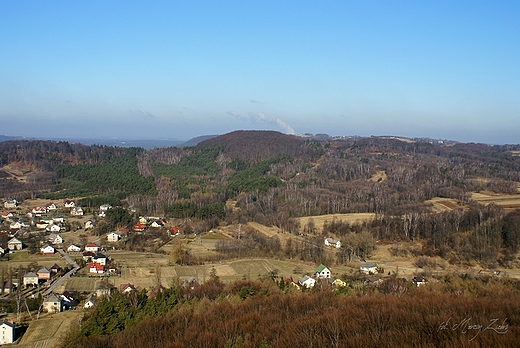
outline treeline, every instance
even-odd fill
[[[451,275],[433,284],[420,287],[401,285],[400,278],[388,278],[388,284],[379,288],[362,289],[345,296],[345,291],[335,292],[326,287],[317,286],[313,291],[303,293],[278,287],[274,282],[239,281],[224,286],[216,277],[202,285],[189,284],[176,290],[165,290],[161,295],[148,299],[143,292],[124,296],[117,294],[110,300],[102,300],[81,326],[79,333],[67,342],[64,347],[186,347],[292,347],[296,345],[307,347],[516,347],[520,325],[518,284],[512,281],[501,281],[490,279],[473,279]]]

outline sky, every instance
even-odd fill
[[[276,130],[287,134],[318,133],[337,135],[424,137],[490,144],[520,144],[520,1],[515,1],[279,1],[131,1],[26,1],[0,0],[0,135],[46,138],[188,139],[202,135],[224,134],[236,130]]]

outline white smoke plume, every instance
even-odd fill
[[[278,118],[265,115],[263,112],[254,113],[252,112],[248,114],[251,115],[249,116],[255,120],[259,120],[263,122],[274,124],[275,124],[281,128],[282,128],[285,133],[290,134],[295,134],[295,132],[293,128],[282,120]]]

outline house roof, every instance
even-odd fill
[[[328,268],[325,265],[321,264],[316,268],[315,272],[317,273],[321,273],[324,269]]]
[[[45,267],[41,268],[40,271],[39,269],[37,273],[39,274],[42,273],[51,273],[51,271]]]
[[[56,295],[54,294],[53,294],[48,297],[48,298],[43,301],[46,302],[50,302],[54,303],[55,302],[60,302],[61,304],[62,300],[62,299]]]
[[[364,263],[359,267],[364,268],[373,268],[378,266],[374,263]]]
[[[0,325],[5,325],[10,327],[14,329],[14,323],[9,321],[10,320],[4,319]]]
[[[33,272],[28,272],[26,273],[25,273],[23,277],[25,278],[36,277],[38,277],[36,276],[38,275]]]

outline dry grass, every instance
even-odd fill
[[[520,194],[511,195],[480,192],[481,193],[472,193],[471,198],[479,203],[486,205],[493,203],[506,209],[520,209]]]
[[[80,317],[83,313],[80,311],[67,311],[62,313],[50,314],[44,314],[40,315],[40,319],[36,320],[36,316],[32,321],[29,322],[29,327],[21,339],[17,347],[27,348],[31,347],[48,348],[60,346],[60,343],[64,341],[77,324]]]
[[[341,220],[350,224],[354,224],[363,222],[371,220],[375,218],[375,213],[350,213],[348,214],[332,214],[316,216],[303,217],[298,219],[302,228],[312,219],[314,222],[315,228],[319,231],[323,230],[323,226],[326,221],[330,222],[334,220],[334,219]]]
[[[446,211],[450,211],[464,208],[463,206],[459,205],[457,200],[453,199],[445,198],[435,197],[430,200],[424,202],[432,205],[432,211],[435,213],[441,213]]]
[[[383,171],[379,171],[372,176],[369,180],[373,182],[377,182],[384,181],[387,179],[387,175],[385,171],[381,170]]]

